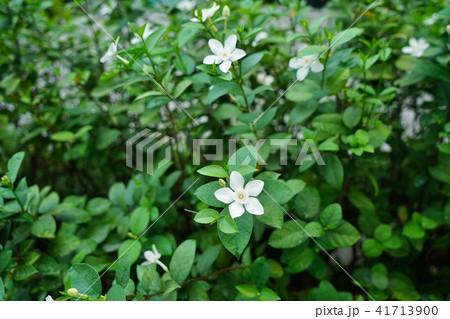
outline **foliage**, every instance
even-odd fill
[[[371,300],[450,300],[449,286],[450,208],[449,83],[449,33],[450,9],[441,1],[379,1],[364,13],[371,1],[328,1],[324,18],[315,18],[305,1],[216,1],[221,9],[204,22],[193,22],[195,8],[211,8],[212,2],[201,2],[187,11],[176,1],[90,1],[85,8],[120,43],[116,57],[108,64],[99,62],[113,41],[74,3],[62,1],[0,0],[0,74],[0,177],[0,300],[43,300],[48,294],[59,300]],[[172,162],[155,168],[151,176],[126,167],[125,141],[146,127],[171,137]],[[248,183],[252,179],[264,181],[263,191],[257,196],[266,213],[256,216],[247,212],[233,220],[228,205],[215,198],[214,192],[227,185],[232,171],[239,171]],[[218,66],[201,63],[211,53],[207,43],[212,37],[223,43],[229,35],[237,35],[237,45],[247,56],[234,62],[226,74]],[[193,140],[207,137],[238,140],[237,151],[224,142],[225,158],[209,162],[202,155],[198,166],[193,158]],[[324,69],[296,82],[296,70],[289,68],[289,60],[317,54]],[[424,38],[429,46],[419,58],[402,52],[411,37]],[[292,139],[285,154],[272,141]],[[310,145],[316,145],[325,165],[312,155]],[[336,262],[346,269],[364,290],[346,276]],[[144,37],[146,23],[151,24],[151,35]],[[304,148],[310,152],[296,166]],[[221,16],[225,4],[230,8],[230,15]],[[215,151],[209,147],[202,149],[205,155]],[[165,156],[162,148],[155,158]],[[300,42],[308,46],[299,51]]]

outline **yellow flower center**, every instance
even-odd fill
[[[238,198],[242,200],[244,197],[244,195],[243,194],[240,194],[239,193]]]
[[[305,59],[305,63],[309,63],[309,59]]]
[[[228,57],[227,53],[224,53],[222,54],[223,58],[227,58]]]

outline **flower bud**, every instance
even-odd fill
[[[229,17],[230,15],[230,8],[226,5],[225,5],[222,12],[222,16],[225,17]]]
[[[450,34],[450,24],[446,26],[446,31],[449,35]]]
[[[226,182],[222,179],[219,179],[219,183],[221,187],[225,187],[226,186]]]
[[[74,297],[76,297],[78,294],[78,290],[75,288],[69,288],[67,292],[69,296]]]
[[[1,184],[3,187],[10,188],[12,187],[12,185],[11,181],[8,176],[4,175],[1,179]]]

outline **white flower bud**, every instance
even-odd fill
[[[76,297],[78,294],[78,290],[75,288],[69,288],[67,292],[69,296],[74,297]]]
[[[229,17],[230,15],[230,8],[226,5],[225,5],[222,12],[222,16],[225,17]]]

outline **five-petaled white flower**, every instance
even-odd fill
[[[159,265],[163,268],[164,271],[168,271],[168,268],[159,260],[161,257],[161,255],[156,248],[156,247],[153,243],[152,247],[152,251],[145,251],[144,254],[146,261],[141,264],[143,266],[149,265],[153,263],[155,263]]]
[[[236,48],[237,36],[235,35],[230,35],[225,41],[224,45],[216,39],[210,39],[208,43],[209,46],[214,55],[209,55],[204,58],[203,63],[210,65],[214,63],[218,66],[220,64],[219,69],[226,74],[231,66],[232,62],[236,61],[242,58],[246,55],[245,51]]]
[[[403,47],[402,50],[403,53],[412,55],[416,57],[421,57],[425,51],[429,46],[429,44],[424,40],[426,39],[421,38],[418,40],[412,37],[409,41],[409,46]]]
[[[209,18],[213,17],[216,11],[220,9],[220,6],[218,5],[214,2],[211,8],[203,9],[200,11],[202,12],[201,16],[202,22],[204,22]],[[194,13],[196,17],[197,18],[192,18],[191,21],[195,22],[199,22],[197,10]]]
[[[229,204],[229,211],[232,218],[236,218],[242,215],[245,211],[245,210],[254,215],[260,215],[264,214],[264,208],[256,197],[260,194],[264,186],[264,182],[260,180],[255,180],[248,182],[244,188],[244,178],[238,171],[233,171],[230,176],[230,185],[231,189],[226,187],[217,190],[214,194],[219,201]]]
[[[290,59],[289,63],[289,67],[294,69],[298,69],[297,72],[297,81],[301,81],[306,78],[310,70],[315,73],[320,72],[324,69],[323,64],[319,62],[319,58],[318,54],[313,54],[311,55],[307,55],[299,58],[295,57]]]
[[[101,63],[104,63],[112,61],[115,57],[117,52],[118,40],[119,42],[120,37],[118,37],[117,40],[112,43],[109,47],[107,52],[106,53],[100,60]]]

